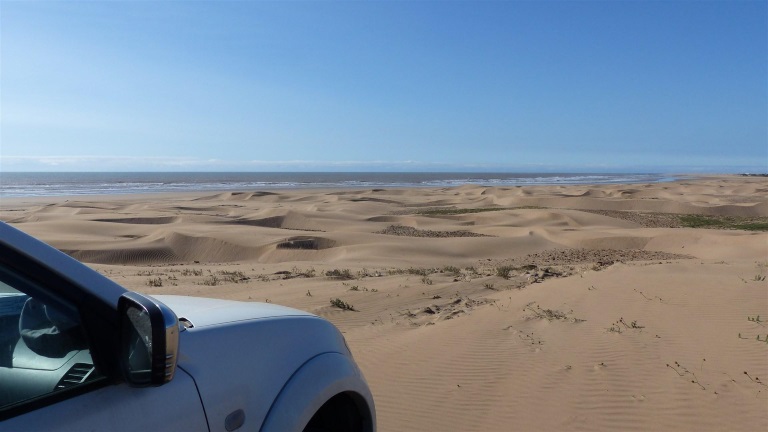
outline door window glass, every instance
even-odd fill
[[[26,286],[23,279],[9,276],[8,271],[1,271],[0,276],[0,296],[0,409],[12,406],[50,394],[80,385],[98,378],[78,316],[63,305],[43,298],[38,287]],[[37,293],[35,297],[27,293]]]

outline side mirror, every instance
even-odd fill
[[[121,369],[126,380],[130,385],[139,387],[153,385],[157,386],[169,382],[173,377],[176,368],[179,339],[179,328],[178,319],[172,310],[156,299],[133,292],[123,293],[118,302],[118,309],[120,316],[120,323]]]

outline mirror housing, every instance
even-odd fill
[[[125,380],[132,386],[140,387],[165,384],[172,379],[176,368],[179,340],[179,326],[178,319],[173,311],[164,304],[153,298],[134,292],[126,292],[118,299],[118,310],[120,318],[120,365]]]

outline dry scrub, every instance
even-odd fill
[[[381,231],[375,232],[378,234],[392,235],[396,236],[419,237],[440,238],[459,237],[492,237],[487,235],[472,232],[464,230],[446,231],[424,230],[420,230],[409,226],[397,225],[390,225],[390,226]]]

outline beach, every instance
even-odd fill
[[[490,186],[277,189],[89,196],[19,197],[0,199],[0,219],[79,259],[126,288],[149,294],[172,294],[275,303],[309,311],[333,322],[345,337],[374,394],[380,431],[438,430],[461,431],[768,430],[768,178],[733,176],[695,176],[671,182],[583,185]]]

